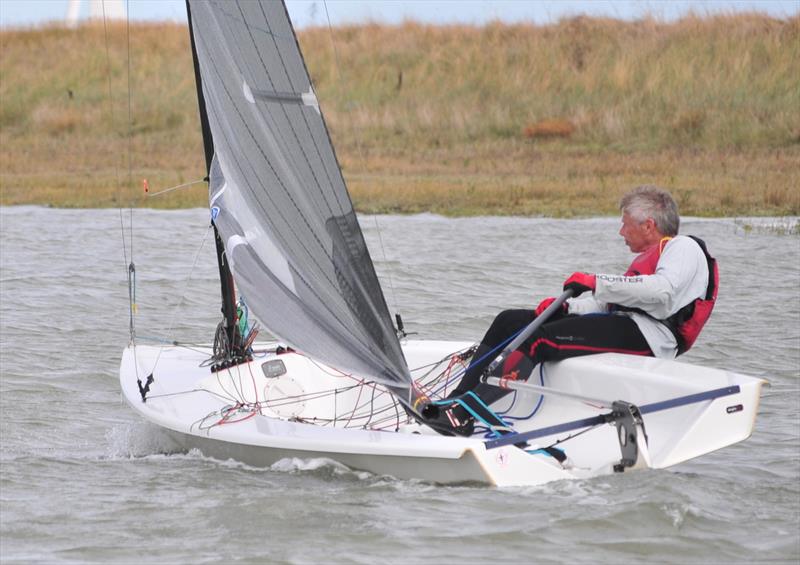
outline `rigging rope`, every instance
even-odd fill
[[[132,222],[133,214],[131,205],[131,233],[130,238],[131,250],[130,263],[126,249],[125,230],[122,208],[122,195],[119,168],[114,159],[114,167],[119,207],[120,225],[123,251],[129,295],[129,328],[130,342],[135,347],[135,315],[136,311],[135,294],[135,269],[133,261],[133,241]],[[111,76],[111,67],[107,21],[104,2],[102,5],[108,91],[109,118],[112,134],[115,128]],[[134,349],[134,367],[139,389],[142,394],[143,401],[152,379],[152,375],[147,379],[147,384],[143,387],[139,378],[138,363]],[[130,44],[128,39],[128,95],[130,100]],[[129,124],[131,119],[130,114],[130,102],[129,100]],[[130,172],[130,154],[128,160]],[[133,130],[129,127],[129,134]]]
[[[103,3],[103,20],[105,47],[107,78],[109,119],[112,133],[114,129],[114,120],[113,103],[111,79],[111,66],[107,25],[105,13],[105,6]],[[125,232],[122,205],[122,201],[121,184],[119,176],[119,171],[115,160],[114,167],[119,205],[120,223],[123,247],[124,263],[127,274],[129,264],[127,250],[127,244]]]
[[[179,309],[183,304],[189,284],[191,280],[201,252],[203,249],[208,238],[209,233],[213,230],[213,225],[209,225],[206,230],[203,238],[198,249],[197,250],[189,274],[184,282],[184,286],[177,304],[174,307],[171,315],[169,325],[166,334],[168,340],[171,335],[174,327],[174,323]],[[154,372],[157,366],[164,348],[159,348],[158,354],[154,363],[150,372]]]
[[[122,201],[122,186],[119,168],[117,161],[113,159],[119,207],[120,226],[122,239],[123,255],[129,294],[129,330],[131,343],[135,345],[135,316],[136,312],[135,291],[135,267],[133,257],[133,208],[131,202],[129,223],[130,235],[126,240]],[[105,2],[102,3],[107,78],[109,118],[112,134],[115,128],[112,87],[110,51],[109,47],[108,24],[105,9]],[[132,176],[131,164],[132,138],[132,109],[130,87],[130,28],[128,11],[127,18],[127,78],[128,100],[128,178],[129,184]],[[130,243],[130,258],[128,254],[128,243]]]
[[[153,197],[180,189],[198,184],[207,182],[208,181],[207,177],[199,180],[192,181],[174,186],[154,193],[149,193],[149,188],[145,188],[145,193],[146,191],[148,197]]]
[[[128,152],[127,156],[128,164],[128,188],[132,187],[132,147],[133,129],[132,106],[131,81],[131,46],[130,23],[130,0],[126,4],[126,24],[127,46],[127,93],[128,115]],[[133,216],[133,201],[129,207],[130,219],[129,223],[130,233],[130,255],[131,265],[134,265],[133,229],[134,231]]]
[[[291,416],[287,420],[324,426],[376,430],[394,429],[398,431],[405,418],[406,423],[411,422],[405,412],[399,409],[399,402],[386,390],[379,390],[377,384],[320,365],[310,358],[305,358],[330,376],[353,380],[353,384],[320,391],[284,396],[268,399],[268,382],[264,387],[262,400],[258,396],[258,385],[249,363],[248,370],[253,387],[253,398],[246,394],[240,365],[228,368],[215,373],[220,393],[204,389],[187,390],[186,393],[202,390],[226,399],[230,404],[205,416],[192,425],[204,429],[232,422],[229,414],[247,412],[263,414],[262,408],[274,410],[279,408],[333,397],[336,406],[340,396],[358,389],[356,399],[350,407],[341,411],[335,406],[332,418]],[[465,363],[465,356],[471,349],[456,352],[430,364],[413,368],[413,372],[417,373],[431,366],[429,371],[415,380],[425,388],[433,388],[443,380],[450,380],[453,366]],[[364,387],[369,387],[371,391],[368,397],[364,399]],[[375,401],[382,398],[386,401],[376,409]],[[148,398],[155,398],[168,395],[154,395]],[[436,367],[443,367],[442,371],[436,372]]]
[[[384,264],[387,265],[387,275],[393,302],[395,312],[399,311],[398,303],[395,292],[391,271],[388,267],[388,263],[382,239],[382,235],[377,216],[375,213],[374,220],[377,234]],[[332,26],[328,9],[327,0],[323,0],[325,10],[333,53],[334,66],[337,80],[341,86],[344,82],[342,76],[340,61],[333,34]],[[353,135],[361,163],[366,162],[359,135]],[[402,328],[396,328],[399,332]]]

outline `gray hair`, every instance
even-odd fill
[[[677,236],[680,222],[677,204],[668,191],[653,185],[644,185],[636,188],[624,195],[620,201],[620,210],[640,222],[644,222],[649,218],[653,219],[658,230],[665,236]]]

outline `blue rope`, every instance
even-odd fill
[[[470,396],[475,399],[478,403],[492,415],[503,421],[501,418],[490,409],[488,405],[486,405],[484,401],[472,391],[468,391],[465,395]]]
[[[532,454],[541,454],[546,455],[550,457],[555,457],[545,449],[539,448],[541,449],[530,450],[526,450],[527,453]],[[563,454],[566,458],[566,452],[562,449],[552,446],[551,445],[550,449],[556,450]]]
[[[492,433],[496,437],[500,437],[503,435],[498,433],[494,425],[491,424],[474,410],[461,398],[455,398],[451,399],[446,399],[432,402],[436,405],[448,405],[457,404],[464,408],[475,420],[480,422],[487,426],[488,431]],[[487,405],[472,391],[468,391],[464,396],[470,396],[476,400],[487,412],[501,422],[504,427],[511,427],[506,421],[497,414]]]
[[[544,395],[540,395],[538,402],[531,413],[526,416],[515,417],[506,415],[512,410],[516,401],[516,391],[514,391],[514,397],[511,406],[503,412],[497,412],[509,420],[524,420],[532,418],[539,410],[544,400]],[[544,374],[543,376],[544,363],[539,363],[540,371],[540,385],[544,387]]]
[[[513,427],[500,414],[509,420],[524,420],[533,417],[541,407],[544,397],[542,394],[530,415],[519,417],[507,416],[507,413],[513,409],[517,398],[517,391],[514,391],[511,405],[503,413],[497,413],[492,410],[472,391],[465,393],[471,396],[492,415],[509,428]],[[498,351],[516,338],[528,326],[523,326],[522,328],[476,360],[472,361],[468,367],[457,372],[453,375],[443,384],[433,390],[433,394],[437,394],[448,386],[451,382],[464,374],[470,369]],[[493,426],[479,415],[460,398],[433,401],[433,404],[442,406],[456,404],[462,406],[476,421],[480,422],[486,426],[484,434],[487,439],[490,435],[497,437],[501,435],[495,430]],[[544,385],[543,363],[540,363],[540,384]]]

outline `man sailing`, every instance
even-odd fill
[[[638,254],[624,275],[573,273],[565,282],[563,288],[573,290],[573,298],[563,304],[562,309],[543,324],[518,348],[509,354],[490,376],[527,380],[538,363],[603,352],[613,352],[672,359],[689,349],[697,338],[714,305],[718,283],[717,263],[708,253],[703,241],[695,237],[678,235],[680,221],[677,205],[668,191],[647,184],[634,189],[621,198],[622,226],[619,233],[631,251]],[[495,415],[484,408],[506,395],[509,391],[480,382],[481,377],[506,344],[548,307],[556,298],[546,298],[533,310],[519,309],[502,311],[494,320],[474,354],[472,363],[456,388],[449,396],[455,401],[426,422],[439,432],[448,435],[471,435],[475,424],[473,412],[490,425],[502,425]],[[476,400],[469,391],[478,396],[482,402]]]

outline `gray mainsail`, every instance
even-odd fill
[[[240,293],[244,296],[251,312],[275,335],[297,349],[332,366],[388,385],[397,392],[410,390],[411,379],[308,74],[287,12],[282,1],[189,0],[191,26],[213,149],[209,178],[210,205],[214,222],[224,243],[225,253]]]

